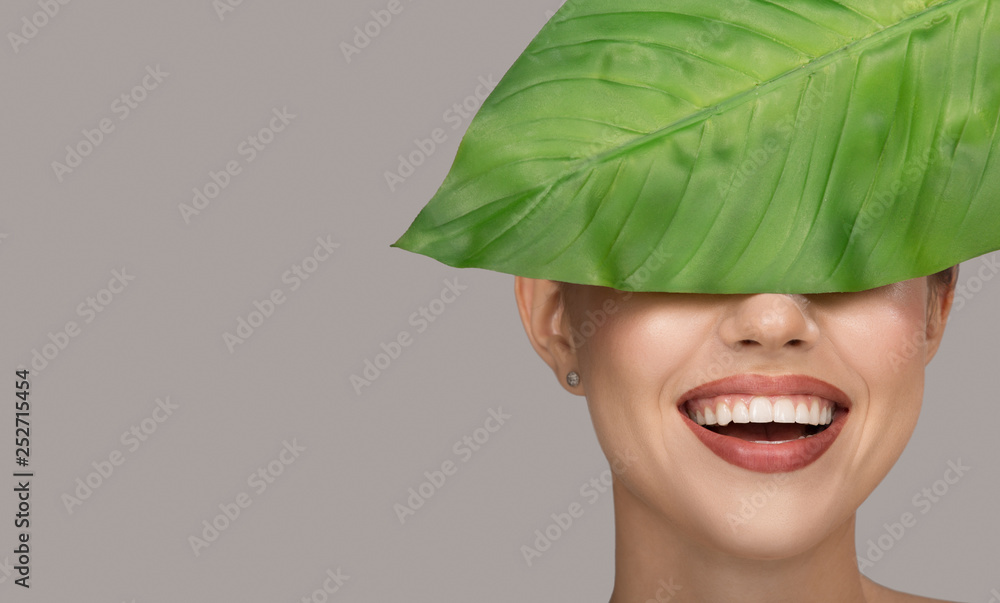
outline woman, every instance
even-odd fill
[[[616,577],[612,602],[654,600],[663,583],[681,585],[671,601],[931,601],[883,588],[859,574],[855,549],[855,512],[896,461],[915,427],[921,404],[924,368],[938,348],[950,308],[957,269],[857,293],[721,295],[638,293],[630,296],[611,289],[516,278],[517,303],[534,350],[551,366],[569,392],[586,396],[597,435],[607,459],[634,459],[613,475],[616,529]],[[603,310],[609,315],[601,327],[588,330],[585,321]]]
[[[992,0],[856,2],[803,1],[789,7],[761,0],[721,3],[651,0],[571,0],[552,18],[502,80],[469,128],[447,180],[396,245],[456,266],[475,266],[515,274],[517,304],[528,338],[568,391],[586,397],[600,445],[615,471],[616,577],[612,601],[927,601],[880,587],[859,574],[854,544],[855,511],[892,467],[914,429],[922,399],[924,368],[938,349],[951,307],[959,262],[1000,248],[1000,134],[1000,92],[992,84],[1000,58],[984,50],[1000,46],[1000,11]]]

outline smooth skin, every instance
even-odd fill
[[[569,392],[586,397],[598,441],[612,466],[616,532],[616,574],[611,603],[662,601],[685,603],[925,602],[934,600],[882,588],[859,573],[855,548],[855,512],[899,458],[916,425],[922,401],[925,367],[939,347],[953,298],[955,275],[949,281],[927,276],[858,293],[718,295],[621,292],[613,289],[516,277],[515,293],[520,314],[531,344]],[[850,397],[852,406],[842,433],[824,455],[804,468],[787,473],[761,474],[728,464],[705,447],[685,424],[678,408],[682,395],[695,386],[729,376],[748,373],[768,375],[808,375],[834,384]],[[581,384],[571,388],[564,379],[570,370],[581,374]]]

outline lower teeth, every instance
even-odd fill
[[[752,443],[763,444],[781,444],[794,441],[808,438],[813,436],[812,435],[804,435],[799,437],[792,440],[782,440],[778,441],[764,440],[751,440]]]

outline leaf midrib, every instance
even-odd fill
[[[774,77],[751,88],[738,93],[714,105],[706,107],[656,130],[583,160],[554,181],[547,189],[579,172],[583,168],[615,158],[628,152],[659,140],[675,132],[724,112],[740,104],[753,95],[759,96],[777,87],[782,83],[800,77],[806,77],[818,71],[824,66],[849,53],[862,50],[886,37],[894,34],[906,25],[912,25],[911,31],[918,30],[921,22],[932,21],[934,16],[949,9],[983,1],[981,0],[945,0],[940,3],[932,6],[830,52]]]

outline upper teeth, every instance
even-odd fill
[[[719,425],[724,426],[730,423],[767,423],[772,422],[817,425],[826,425],[831,423],[835,406],[834,402],[816,396],[804,395],[760,396],[736,394],[693,400],[686,402],[686,412],[690,419],[701,425]]]

